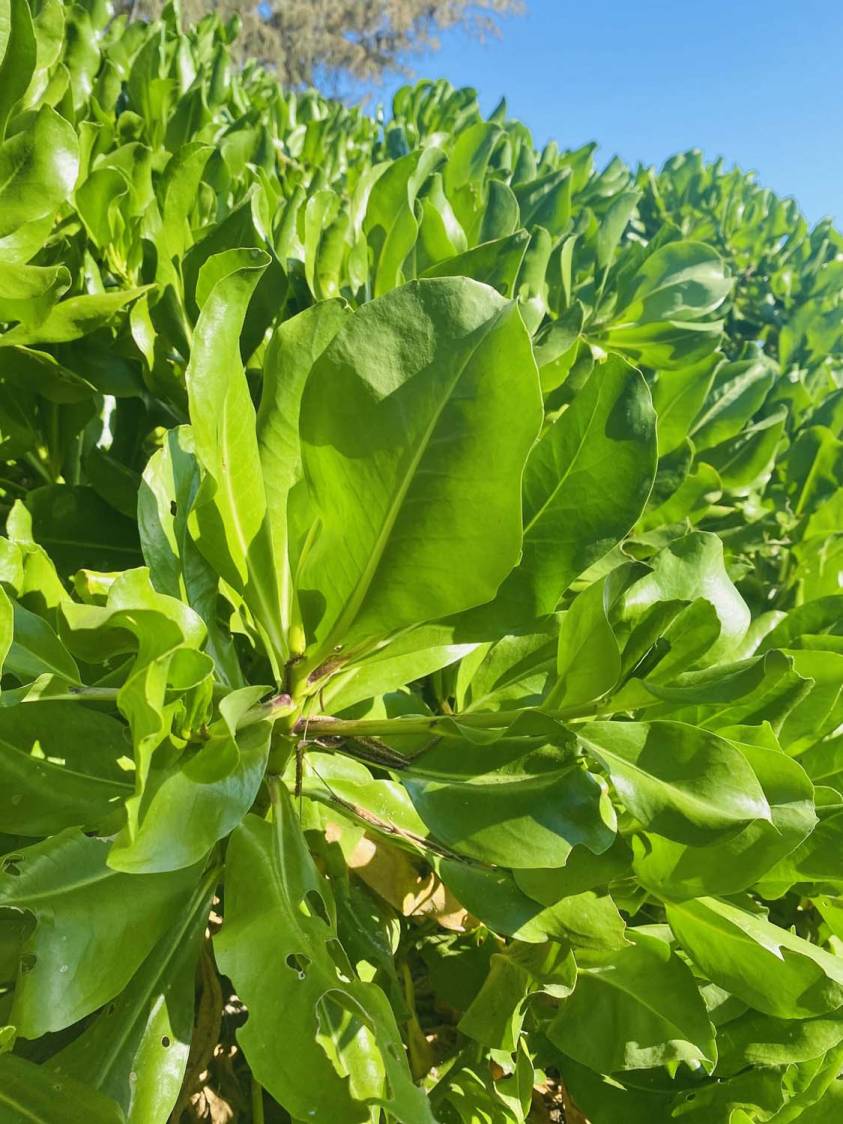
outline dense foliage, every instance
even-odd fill
[[[843,1051],[843,593],[843,240],[828,222],[809,229],[795,206],[690,152],[656,172],[595,166],[592,149],[539,151],[503,105],[484,120],[472,92],[430,82],[400,91],[388,120],[283,90],[260,67],[230,65],[230,28],[209,17],[182,34],[174,7],[155,26],[110,19],[101,2],[0,0],[0,484],[7,536],[0,540],[0,844],[0,1121],[158,1124],[214,1112],[216,1119],[421,1124],[539,1121],[554,1096],[570,1121],[826,1124],[841,1119]]]

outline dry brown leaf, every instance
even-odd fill
[[[442,927],[451,931],[462,932],[479,924],[468,912],[433,872],[420,871],[406,852],[383,841],[363,836],[349,859],[349,866],[377,894],[405,916],[432,916]]]

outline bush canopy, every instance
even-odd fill
[[[370,116],[312,92],[288,93],[261,66],[232,64],[232,26],[211,15],[183,30],[174,5],[154,24],[112,18],[102,1],[0,0],[0,491],[7,536],[0,540],[0,1123],[152,1124],[203,1118],[326,1124],[526,1124],[556,1105],[570,1123],[831,1124],[843,1114],[843,591],[843,238],[827,220],[811,229],[794,204],[692,151],[656,170],[595,164],[594,147],[540,150],[503,104],[484,119],[473,91],[429,81],[398,91],[390,114]]]

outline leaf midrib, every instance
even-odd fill
[[[30,754],[26,752],[4,738],[0,738],[0,748],[11,750],[13,754],[29,761],[37,761],[53,770],[60,772],[62,776],[70,776],[85,781],[122,789],[133,790],[134,786],[122,781],[91,775],[66,766],[59,765],[48,758],[43,759],[35,758]]]
[[[52,1124],[48,1119],[40,1115],[36,1115],[23,1104],[10,1095],[7,1091],[0,1087],[0,1103],[4,1103],[10,1106],[21,1115],[24,1119],[32,1121],[36,1124]]]
[[[81,878],[76,881],[25,895],[6,898],[0,888],[0,902],[4,902],[13,907],[28,909],[32,903],[47,900],[72,893],[116,876],[122,872],[116,871],[106,867],[92,876]]]

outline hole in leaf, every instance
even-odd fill
[[[178,506],[176,500],[171,500],[170,505],[170,513],[172,517],[177,517]]]
[[[165,1048],[169,1047],[170,1043],[170,1039],[168,1036],[164,1035],[161,1040],[161,1045]]]
[[[32,971],[35,966],[37,958],[35,954],[25,954],[21,956],[19,965],[21,974],[24,975]]]
[[[18,864],[24,861],[23,855],[9,855],[3,857],[0,869],[2,872],[12,876],[19,876],[21,872],[19,868]]]
[[[319,917],[325,924],[330,926],[330,918],[323,900],[320,894],[314,890],[308,890],[305,896],[305,901],[311,915]]]
[[[286,962],[288,967],[295,972],[300,980],[305,979],[307,970],[311,962],[310,958],[303,954],[291,953],[286,957]]]

